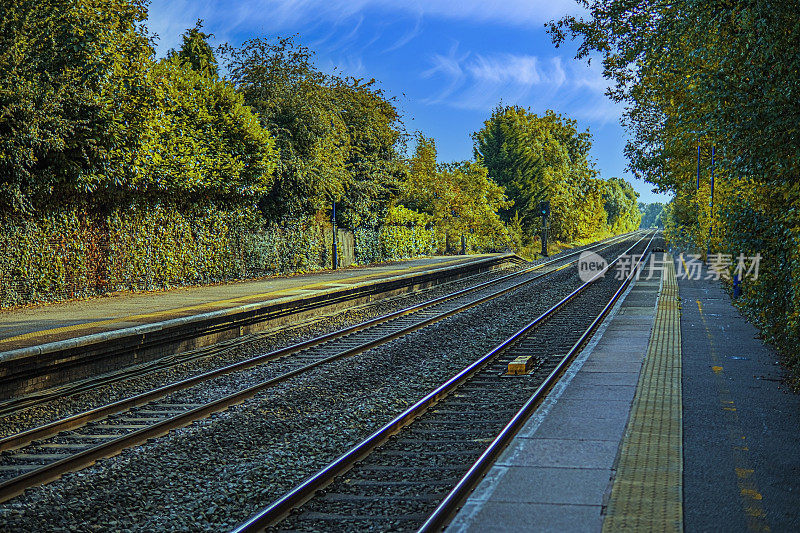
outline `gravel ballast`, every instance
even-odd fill
[[[10,415],[0,417],[0,437],[10,435],[147,391],[247,359],[259,354],[266,353],[377,317],[441,296],[527,268],[529,264],[515,265],[437,286],[426,290],[366,304],[333,314],[327,315],[305,323],[281,328],[275,331],[243,338],[226,350],[211,357],[197,359],[168,368],[103,386],[92,390],[53,400]]]
[[[580,283],[573,269],[567,269],[512,295],[502,297],[353,358],[337,361],[262,393],[253,400],[107,460],[0,505],[0,530],[9,531],[41,530],[88,531],[112,528],[123,530],[218,530],[231,528],[368,435],[420,397],[518,329]],[[258,371],[252,373],[253,379],[261,378]],[[219,393],[209,386],[208,394]]]

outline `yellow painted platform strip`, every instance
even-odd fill
[[[653,328],[646,358],[641,372],[628,426],[623,441],[617,470],[603,526],[603,532],[630,531],[668,531],[679,532],[683,530],[682,487],[682,413],[680,316],[677,284],[673,262],[670,254],[665,254],[666,265]]]

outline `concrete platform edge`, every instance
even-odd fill
[[[514,440],[534,435],[560,401],[564,393],[602,340],[606,331],[620,312],[629,294],[635,287],[637,283],[632,283],[615,304],[590,340],[541,405],[526,423]],[[446,529],[447,532],[465,533],[480,530],[475,525],[477,514],[489,503],[500,484],[509,473],[513,467],[501,464],[508,451],[513,447],[512,443],[501,456],[496,465],[490,470]],[[597,520],[599,529],[600,511],[599,507],[588,505],[580,505],[585,510],[596,509]],[[544,506],[540,506],[539,511],[545,511]],[[502,527],[498,527],[498,531],[507,530]],[[531,507],[537,504],[526,504]]]
[[[0,400],[85,378],[89,373],[80,369],[83,361],[92,361],[104,357],[122,358],[126,360],[107,369],[95,368],[90,372],[99,373],[151,360],[167,353],[190,350],[258,331],[287,322],[289,317],[300,320],[312,313],[329,312],[347,305],[358,305],[369,301],[503,267],[507,264],[524,262],[517,254],[509,253],[459,264],[394,276],[377,281],[369,280],[342,287],[321,290],[312,295],[296,295],[132,327],[87,335],[39,345],[0,352]],[[62,376],[47,374],[48,367],[67,367],[72,373]]]
[[[619,449],[615,476],[603,524],[603,532],[655,530],[683,532],[683,501],[682,480],[683,476],[682,391],[681,377],[682,365],[680,306],[677,281],[672,257],[665,253],[662,263],[664,267],[655,318],[645,360],[640,374],[626,430]]]

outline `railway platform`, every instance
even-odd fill
[[[144,293],[123,293],[87,300],[77,300],[0,312],[0,398],[29,393],[153,359],[177,351],[186,351],[306,318],[498,268],[524,261],[514,254],[484,254],[460,256],[438,256],[290,276],[279,276],[256,280]]]
[[[756,329],[741,316],[717,281],[709,280],[704,266],[698,279],[676,276],[676,259],[668,254],[653,254],[663,261],[632,285],[573,365],[500,457],[447,528],[448,532],[522,531],[800,531],[800,433],[800,396],[787,391],[777,354],[758,339]]]
[[[373,282],[481,261],[496,255],[437,256],[366,266],[322,271],[290,276],[276,276],[262,279],[139,293],[118,293],[105,297],[69,301],[11,310],[0,311],[0,352],[64,340],[95,333],[106,332],[241,306],[286,298],[296,298],[321,292],[351,287],[357,284]]]

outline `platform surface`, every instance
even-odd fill
[[[684,349],[683,381],[684,401],[684,522],[686,531],[800,531],[800,395],[791,392],[784,382],[785,373],[779,363],[779,355],[759,339],[757,330],[738,312],[717,281],[688,279],[679,279],[682,308],[681,331]],[[704,267],[703,277],[709,276]]]
[[[290,276],[278,276],[254,280],[140,293],[118,293],[105,297],[56,303],[12,310],[0,310],[0,352],[64,340],[91,334],[111,331],[255,303],[293,296],[312,295],[316,292],[372,281],[444,267],[460,265],[503,254],[483,254],[460,256],[437,256],[359,267],[322,271]]]
[[[629,289],[623,301],[618,303],[593,338],[473,493],[447,531],[601,531],[603,519],[602,512],[607,499],[618,453],[639,382],[641,368],[648,350],[662,274],[656,269],[650,279],[642,278]]]
[[[800,395],[788,391],[777,352],[759,340],[756,329],[740,314],[720,285],[703,267],[699,280],[675,275],[682,270],[666,267],[662,281],[641,280],[636,283],[557,386],[496,463],[449,526],[447,531],[800,531]]]

